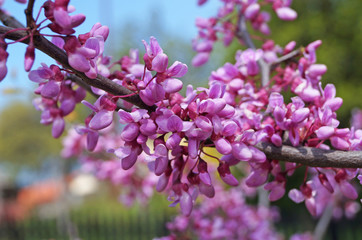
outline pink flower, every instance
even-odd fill
[[[274,201],[278,200],[283,197],[283,196],[285,192],[285,182],[275,181],[268,183],[264,186],[264,189],[269,190],[270,190],[269,199],[270,201]]]
[[[94,105],[93,105],[88,102],[84,100],[81,102],[95,112],[89,123],[89,128],[93,129],[94,130],[99,130],[103,129],[107,127],[112,123],[113,119],[113,113],[116,108],[116,104],[106,95],[101,95],[97,100]]]
[[[162,72],[166,71],[168,64],[168,58],[166,54],[164,54],[162,49],[155,38],[153,36],[151,37],[150,38],[150,44],[143,40],[143,43],[146,49],[146,52],[143,58],[144,58],[145,64],[147,68],[147,69],[151,71]]]
[[[142,77],[143,81],[138,82],[137,86],[140,91],[140,97],[146,104],[151,106],[160,101],[168,94],[176,93],[182,89],[183,85],[182,81],[176,78],[186,75],[187,70],[187,66],[181,62],[175,61],[168,69],[168,58],[166,54],[164,54],[162,49],[155,38],[151,36],[150,41],[150,45],[143,40],[146,50],[144,57],[146,68],[150,71],[157,71],[157,76],[156,74],[153,78],[151,72],[146,72],[146,75]]]
[[[296,19],[297,17],[297,12],[292,9],[288,7],[282,7],[275,10],[277,14],[277,16],[281,19],[285,21],[291,21]]]
[[[173,186],[170,196],[169,195],[169,200],[174,201],[171,205],[171,206],[175,206],[176,204],[180,203],[180,205],[181,211],[184,216],[189,216],[191,213],[193,206],[193,201],[192,197],[189,192],[189,188],[187,184],[178,183]]]
[[[220,138],[215,141],[214,140],[215,146],[218,152],[225,155],[231,153],[232,151],[232,147],[230,143],[227,139],[221,138]]]
[[[86,127],[80,127],[76,128],[77,133],[80,135],[85,135],[86,133],[86,146],[88,151],[94,151],[97,145],[99,137],[99,135],[98,131],[97,131],[90,129],[87,123],[89,123],[90,122],[86,122]]]
[[[229,166],[227,163],[224,163],[220,162],[219,167],[217,169],[222,180],[229,185],[234,186],[240,185],[237,179],[231,174]]]
[[[259,12],[260,8],[260,5],[257,3],[253,3],[249,5],[245,10],[244,14],[247,19],[252,19],[256,17]]]
[[[35,49],[33,45],[34,44],[29,44],[26,50],[24,63],[24,67],[25,71],[29,72],[34,62],[35,56]]]
[[[327,139],[329,138],[334,134],[335,130],[333,127],[329,126],[323,126],[321,127],[317,130],[314,132],[316,133],[318,138],[321,139]]]
[[[232,145],[232,153],[235,158],[241,161],[247,161],[251,159],[252,157],[252,153],[248,147],[248,146],[241,142],[239,143],[235,143],[235,141]]]
[[[7,69],[6,62],[9,54],[7,53],[6,48],[7,50],[7,45],[5,41],[4,42],[4,38],[0,37],[0,81],[4,79],[7,74]]]
[[[155,148],[155,150],[154,154],[152,154],[148,160],[152,160],[148,163],[149,168],[158,176],[162,175],[166,170],[167,170],[169,161],[168,156],[168,150],[164,144],[158,144]]]
[[[297,203],[300,203],[304,201],[307,208],[311,215],[316,216],[317,214],[317,206],[315,197],[315,192],[312,188],[312,182],[310,181],[306,183],[305,183],[300,186],[300,191],[296,189],[293,189],[289,191],[288,195],[290,199]]]
[[[198,0],[198,5],[200,6],[206,3],[208,1],[206,0]]]
[[[194,67],[198,67],[203,65],[209,60],[210,54],[209,52],[201,52],[197,54],[192,60],[192,64]]]
[[[77,27],[84,22],[85,18],[84,14],[78,14],[71,16],[69,14],[70,11],[68,9],[69,0],[55,0],[55,2],[48,0],[43,4],[45,16],[52,22],[49,27],[52,31],[60,34],[64,34],[69,35],[75,32],[73,28]]]
[[[238,51],[236,55],[236,59],[237,61],[236,65],[240,68],[240,70],[244,75],[245,76],[254,76],[258,74],[259,72],[259,67],[257,61],[261,58],[263,54],[263,50],[260,49],[256,50],[250,49],[248,49],[244,51]]]
[[[98,63],[97,59],[101,57],[103,53],[104,49],[104,43],[108,36],[109,31],[107,27],[100,24],[96,23],[92,28],[90,32],[86,34],[80,35],[79,40],[74,37],[67,37],[64,47],[68,54],[68,60],[70,65],[77,70],[85,73],[88,77],[93,79],[97,77],[98,71]]]
[[[297,203],[299,203],[303,202],[305,198],[301,191],[300,191],[296,189],[291,189],[288,194],[288,197],[292,200]]]
[[[121,165],[124,170],[127,170],[134,166],[135,162],[136,163],[138,156],[142,151],[142,148],[139,146],[126,146],[116,149],[114,152],[117,157],[121,159]]]
[[[334,85],[332,84],[327,84],[324,90],[324,97],[325,103],[324,101],[323,107],[328,107],[334,112],[338,110],[342,104],[343,102],[342,98],[338,97],[334,97],[336,96],[336,90]]]

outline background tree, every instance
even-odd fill
[[[0,117],[0,136],[7,136],[0,139],[0,143],[1,161],[16,165],[18,167],[26,165],[35,167],[40,165],[44,159],[57,156],[61,148],[61,143],[53,138],[49,135],[49,127],[46,127],[39,125],[39,113],[33,110],[31,105],[27,105],[23,103],[15,103],[10,105],[1,112]],[[33,150],[37,148],[37,152]]]

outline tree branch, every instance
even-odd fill
[[[284,145],[281,147],[277,147],[270,143],[262,142],[263,143],[258,143],[255,147],[264,152],[268,159],[273,159],[277,160],[297,163],[308,166],[315,167],[323,167],[346,168],[362,168],[362,151],[352,151],[326,150],[317,148],[305,147],[295,147]]]
[[[34,47],[46,54],[61,64],[65,68],[69,69],[73,72],[79,77],[87,84],[94,87],[101,89],[113,95],[118,96],[128,95],[132,93],[131,91],[107,78],[99,74],[97,76],[94,80],[87,77],[84,73],[77,70],[73,68],[69,65],[68,58],[67,54],[61,49],[42,36],[36,35],[34,38]],[[151,111],[155,111],[155,106],[148,106],[142,101],[138,95],[134,95],[132,96],[123,98],[124,100],[133,104],[141,108]],[[26,31],[22,30],[11,32],[4,36],[8,39],[15,40],[15,41],[27,36],[28,34]],[[0,34],[4,34],[11,30],[14,30],[14,28],[0,26]],[[21,42],[27,44],[28,44],[30,39],[26,39]]]
[[[247,29],[247,27],[244,15],[241,13],[240,13],[238,21],[236,36],[244,42],[247,47],[255,50],[256,48],[251,38]]]
[[[287,62],[288,61],[293,60],[294,57],[298,57],[297,56],[302,54],[302,49],[300,48],[291,52],[280,57],[275,61],[270,64],[271,70],[274,70],[277,66],[283,62]]]
[[[16,19],[13,17],[7,14],[2,10],[0,8],[0,19],[3,23],[6,26],[14,28],[25,28],[25,26]]]
[[[324,235],[325,235],[327,229],[333,216],[334,204],[334,199],[332,199],[324,210],[322,215],[319,220],[313,234],[313,240],[322,240]]]
[[[27,27],[32,28],[30,29],[34,28],[34,29],[36,28],[36,24],[33,17],[33,9],[35,0],[29,0],[28,3],[27,7],[25,11],[26,19],[27,23]]]
[[[99,95],[96,94],[92,91],[91,86],[90,86],[87,84],[80,78],[74,74],[68,74],[66,77],[66,79],[68,79],[75,83],[79,86],[84,89],[90,94],[94,97],[97,98],[99,98]]]
[[[302,49],[297,49],[293,51],[280,57],[275,61],[272,64],[272,66],[277,65],[281,63],[289,60],[301,54],[302,54]]]
[[[84,89],[95,98],[99,98],[100,96],[96,94],[92,91],[91,86],[90,86],[87,84],[80,78],[74,74],[68,74],[67,79],[71,80],[71,81],[76,83],[79,86]],[[125,108],[122,106],[121,106],[120,102],[117,102],[117,106],[116,110],[122,109],[129,112],[130,110]]]

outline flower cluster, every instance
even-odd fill
[[[228,190],[222,188],[222,186],[216,186],[216,196],[212,199],[203,199],[202,204],[197,205],[189,217],[183,216],[177,216],[170,222],[166,224],[171,233],[171,235],[155,239],[162,240],[187,239],[268,239],[272,240],[283,239],[283,236],[275,231],[272,222],[278,221],[279,217],[279,211],[275,208],[270,209],[262,206],[251,206],[246,201],[248,196],[242,193],[247,191],[241,184],[241,186]]]
[[[29,74],[29,79],[34,82],[39,83],[39,87],[35,90],[35,94],[39,95],[42,97],[34,99],[33,103],[37,110],[42,111],[41,119],[41,123],[47,125],[52,123],[52,134],[54,138],[60,137],[64,130],[65,126],[64,117],[72,113],[75,108],[76,104],[82,101],[86,94],[85,89],[78,87],[77,89],[75,85],[71,80],[66,80],[64,75],[58,66],[54,65],[48,66],[44,64],[36,70],[31,71]]]
[[[79,35],[78,40],[76,37],[72,36],[65,38],[65,43],[63,46],[64,50],[67,51],[69,64],[75,69],[79,71],[84,72],[89,78],[93,79],[97,77],[98,71],[98,63],[101,63],[103,58],[104,44],[108,36],[109,32],[108,27],[104,26],[97,22],[88,33]],[[108,77],[108,75],[105,76]]]
[[[68,15],[76,9],[69,5],[69,0],[57,0],[53,1],[49,0],[43,4],[44,12],[45,17],[51,21],[51,23],[47,25],[53,32],[61,34],[68,35],[75,33],[75,30],[73,29],[83,23],[86,17],[82,14],[77,14],[72,16]]]
[[[87,77],[94,79],[96,78],[98,73],[105,73],[101,71],[104,62],[103,58],[104,44],[109,34],[109,30],[107,26],[103,26],[99,23],[96,23],[88,33],[82,34],[77,37],[70,35],[75,33],[74,28],[78,26],[84,22],[85,18],[84,14],[77,14],[72,16],[68,15],[76,9],[74,7],[69,5],[69,0],[56,0],[53,2],[49,0],[43,4],[45,17],[52,22],[46,26],[50,29],[50,30],[61,35],[53,39],[53,43],[67,52],[70,66],[76,70],[85,73]],[[108,77],[107,71],[104,76]]]
[[[140,95],[141,99],[148,105],[156,105],[156,110],[152,112],[134,107],[130,112],[123,109],[118,110],[119,121],[124,126],[119,136],[123,142],[111,151],[121,160],[113,165],[134,172],[135,164],[142,155],[147,163],[149,170],[157,176],[156,191],[167,191],[172,205],[180,204],[183,215],[190,215],[196,198],[200,194],[210,198],[215,196],[214,182],[210,179],[210,172],[213,168],[205,158],[210,157],[216,160],[217,172],[223,181],[232,186],[236,186],[240,183],[229,168],[241,161],[248,162],[251,170],[244,182],[250,187],[256,187],[265,184],[264,188],[270,192],[269,199],[275,201],[283,197],[286,191],[287,177],[292,175],[301,166],[294,163],[282,163],[268,158],[254,146],[261,141],[271,142],[277,146],[281,146],[283,142],[295,146],[304,146],[328,148],[327,141],[335,148],[344,150],[349,149],[357,149],[361,142],[359,130],[354,134],[348,129],[338,129],[339,122],[336,118],[336,112],[343,102],[336,95],[334,86],[329,84],[323,89],[320,83],[321,77],[326,70],[324,65],[316,64],[315,50],[322,42],[317,41],[309,45],[297,63],[293,62],[287,64],[284,69],[279,68],[277,73],[271,80],[272,84],[269,88],[257,87],[255,83],[261,73],[258,64],[259,59],[263,59],[271,64],[279,58],[293,50],[293,43],[289,44],[283,49],[270,42],[261,49],[237,51],[234,64],[228,63],[211,74],[209,88],[199,88],[187,87],[186,96],[181,96],[178,92],[182,87],[182,82],[178,78],[183,76],[187,70],[186,65],[177,61],[168,68],[168,57],[163,51],[155,38],[151,36],[150,43],[145,42],[144,65],[139,62],[138,51],[134,50],[111,66],[120,65],[120,70],[110,71],[109,76],[115,82]],[[342,175],[339,169],[332,169],[328,176],[320,168],[305,168],[311,177],[304,179],[299,190],[293,189],[288,195],[297,202],[305,200],[307,207],[312,215],[320,215],[325,205],[322,199],[334,198],[316,198],[311,186],[323,186],[331,189],[330,194],[337,194],[337,189],[349,189],[350,194],[341,194],[348,199],[357,199],[357,193],[349,182],[356,177],[357,172]],[[94,91],[102,94],[94,104],[83,101],[92,111],[86,121],[86,126],[78,129],[79,134],[87,134],[87,148],[92,151],[97,148],[99,131],[111,125],[117,102],[123,96],[116,96],[100,91]],[[284,98],[280,93],[287,85],[295,95],[289,103],[285,103]],[[222,157],[212,156],[206,152],[206,147],[214,147]],[[328,179],[334,177],[333,185]]]
[[[52,40],[55,45],[67,52],[69,65],[75,70],[85,73],[87,77],[94,79],[98,73],[108,77],[109,72],[104,70],[104,65],[108,65],[109,61],[108,57],[103,57],[104,45],[109,33],[109,28],[98,23],[93,26],[90,32],[84,34],[80,34],[78,38],[73,35],[75,32],[74,28],[82,24],[86,17],[82,14],[68,15],[76,10],[73,6],[69,5],[70,0],[54,0],[56,1],[46,0],[41,8],[44,12],[45,19],[36,24],[40,15],[34,20],[34,24],[31,24],[31,28],[15,28],[9,31],[9,33],[18,30],[27,30],[30,34],[20,40],[29,39],[29,44],[26,50],[24,64],[24,70],[30,71],[34,62],[35,57],[34,36],[36,35],[47,36],[47,34],[41,34],[40,31],[45,28],[47,28],[56,34]],[[1,37],[0,44],[0,66],[1,68],[0,81],[6,76],[7,72],[6,64],[7,56],[6,48],[8,44],[5,42],[3,37]],[[40,26],[44,23],[50,21],[45,27]],[[26,1],[19,1],[17,2],[26,3]]]
[[[94,174],[97,178],[103,181],[108,181],[119,189],[119,200],[124,204],[129,206],[136,202],[147,204],[149,199],[152,197],[157,179],[155,175],[151,173],[147,170],[147,166],[145,162],[138,164],[136,167],[126,171],[122,169],[120,160],[115,157],[113,153],[105,153],[109,150],[124,144],[124,143],[118,134],[114,134],[115,125],[111,125],[99,132],[99,142],[96,148],[94,148],[92,154],[84,150],[89,143],[87,137],[84,135],[80,134],[82,127],[68,131],[68,135],[63,140],[63,145],[64,147],[61,154],[63,158],[78,158],[81,164],[81,171]]]
[[[304,201],[309,212],[314,216],[320,216],[331,201],[335,205],[334,214],[334,218],[341,218],[344,211],[347,218],[353,218],[360,209],[359,204],[351,200],[357,199],[358,195],[357,191],[349,181],[355,178],[358,171],[356,170],[347,170],[343,169],[335,170],[321,169],[317,168],[313,171],[314,175],[311,180],[301,185],[299,189],[291,189],[288,194],[289,198],[293,200],[294,202],[299,203]]]
[[[292,1],[276,0],[267,0],[263,1],[253,0],[244,1],[234,0],[230,0],[226,1],[223,1],[223,5],[219,10],[216,17],[212,17],[208,19],[200,18],[196,18],[196,25],[199,31],[198,37],[193,40],[193,48],[198,54],[193,58],[192,63],[193,66],[201,66],[207,62],[213,49],[214,44],[220,37],[217,35],[223,35],[222,39],[225,46],[228,46],[236,36],[240,35],[241,27],[239,22],[236,26],[231,22],[234,20],[238,21],[242,18],[249,22],[254,30],[258,31],[266,35],[270,34],[270,30],[268,24],[270,17],[269,13],[261,10],[261,6],[265,4],[272,4],[272,8],[280,19],[286,21],[291,21],[297,18],[297,14],[294,10],[290,8]],[[199,1],[198,4],[201,5],[207,2],[207,0],[203,1]]]

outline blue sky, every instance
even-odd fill
[[[181,1],[165,0],[135,0],[131,1],[119,0],[74,0],[69,3],[76,7],[76,13],[84,13],[87,17],[86,21],[76,29],[78,33],[82,33],[89,32],[94,23],[99,22],[110,27],[110,37],[112,45],[116,44],[123,37],[116,33],[126,23],[132,23],[140,29],[130,29],[130,31],[136,31],[140,37],[139,42],[134,44],[138,46],[143,38],[149,40],[149,34],[153,35],[152,29],[146,29],[141,26],[149,26],[152,21],[152,17],[156,14],[160,21],[161,26],[165,32],[169,33],[173,36],[177,36],[191,43],[191,39],[196,36],[197,30],[194,24],[196,17],[208,17],[215,14],[219,5],[219,1],[211,0],[202,7],[197,7],[197,0],[185,0]],[[0,110],[13,101],[18,100],[28,100],[36,85],[27,79],[27,74],[23,69],[23,65],[25,49],[25,45],[21,44],[9,45],[8,50],[10,55],[7,62],[8,70],[8,75],[0,84]],[[2,8],[7,10],[23,23],[25,23],[25,18],[23,13],[26,6],[18,3],[13,0],[6,0]],[[37,50],[33,69],[37,68],[41,62],[55,63],[53,61]],[[35,9],[39,9],[39,7],[44,1],[37,0]],[[161,43],[167,41],[167,39],[158,39]],[[39,10],[34,10],[35,14]],[[43,13],[40,18],[43,19]],[[18,90],[13,92],[14,88]]]

